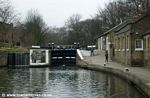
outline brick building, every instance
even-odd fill
[[[144,65],[146,66],[150,65],[150,30],[146,31],[143,35],[144,39]]]
[[[0,22],[0,42],[3,43],[8,43],[6,44],[10,46],[15,45],[19,42],[20,42],[20,39],[21,33],[18,28],[14,27],[13,24],[9,24],[3,23]]]
[[[109,55],[112,60],[119,62],[126,65],[135,66],[150,66],[150,31],[150,14],[146,14],[148,15],[144,15],[135,19],[131,19],[124,22],[118,25],[106,32],[98,38],[98,44],[100,49],[105,49],[109,51]]]

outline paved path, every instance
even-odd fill
[[[129,70],[128,74],[129,73],[132,74],[145,81],[145,84],[148,86],[150,86],[150,68],[140,67],[128,67],[124,65],[119,64],[121,63],[112,62],[114,61],[109,61],[107,65],[106,63],[106,67],[108,67],[121,70],[124,71],[125,71],[125,68],[128,68]],[[89,64],[93,64],[101,66],[104,66],[104,62],[105,56],[104,58],[104,53],[103,52],[98,55],[94,56],[86,56],[82,55],[84,56],[84,61],[85,61]],[[83,50],[82,52],[84,52]]]

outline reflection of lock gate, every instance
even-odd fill
[[[76,49],[55,49],[51,51],[51,65],[60,65],[64,64],[68,65],[72,64],[76,64]]]

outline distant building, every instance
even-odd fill
[[[0,42],[4,43],[8,43],[11,47],[13,44],[13,46],[18,44],[16,43],[20,43],[20,39],[21,33],[18,28],[14,27],[13,24],[8,24],[0,22]]]
[[[143,16],[142,16],[135,19],[131,19],[124,22],[120,24],[109,30],[103,34],[98,38],[98,44],[99,50],[108,50],[109,54],[109,56],[111,59],[112,60],[119,62],[126,65],[135,66],[150,66],[150,14],[148,14]]]

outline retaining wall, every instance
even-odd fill
[[[4,67],[7,66],[7,52],[3,51],[0,51],[0,67]]]

